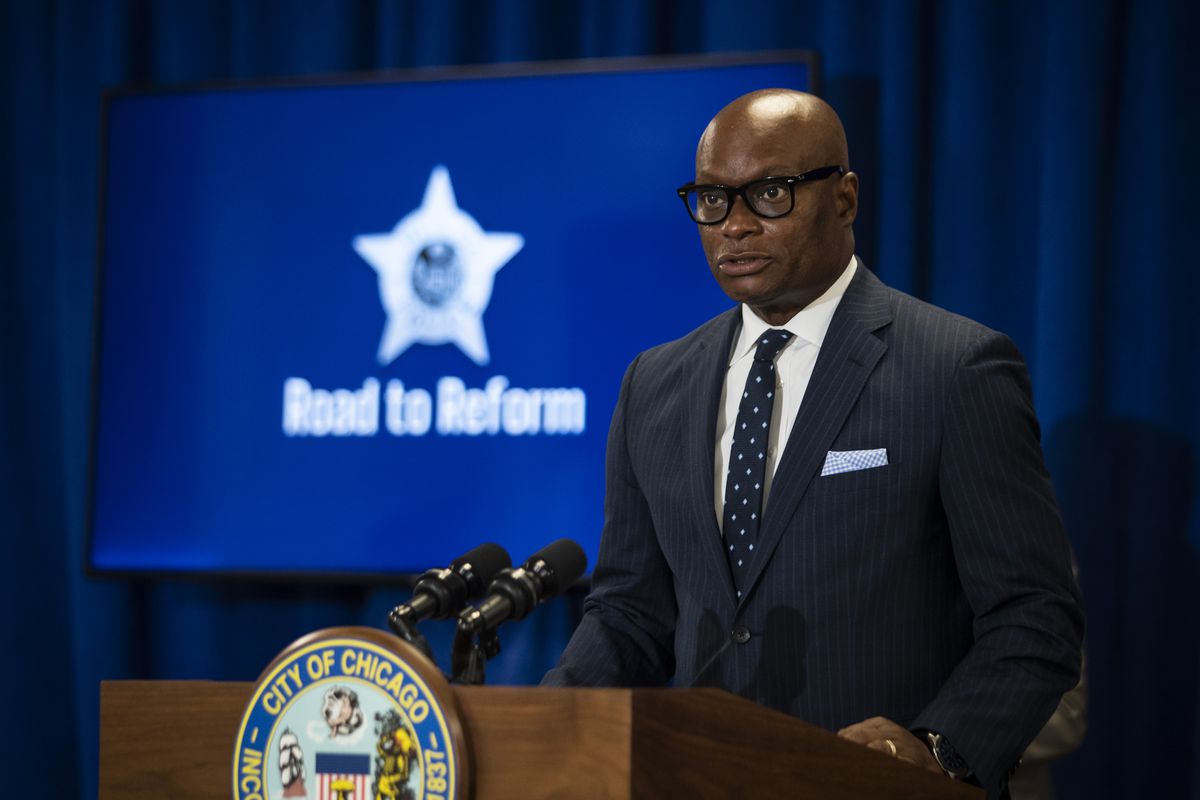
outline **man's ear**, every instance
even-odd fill
[[[838,215],[847,226],[855,221],[857,215],[859,182],[857,174],[853,172],[848,172],[840,177],[836,191]]]

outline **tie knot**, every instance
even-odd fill
[[[761,361],[773,362],[775,357],[790,339],[792,335],[789,331],[782,329],[769,329],[759,337],[754,358]]]

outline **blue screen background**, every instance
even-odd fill
[[[553,538],[579,540],[594,564],[603,520],[604,446],[623,370],[639,351],[680,336],[730,306],[707,273],[696,233],[673,189],[693,178],[693,147],[707,121],[726,100],[761,86],[810,87],[806,63],[773,64],[386,83],[231,88],[114,96],[107,115],[91,558],[101,571],[370,573],[418,571],[447,562],[482,541],[497,541],[519,562]],[[357,235],[386,233],[419,204],[434,166],[448,168],[458,205],[488,232],[519,232],[526,244],[498,273],[483,319],[492,361],[479,367],[454,345],[414,345],[385,367],[375,357],[386,319],[375,272],[350,244]],[[315,387],[359,389],[368,378],[434,391],[443,375],[480,389],[495,374],[522,388],[580,387],[586,394],[586,428],[581,435],[392,435],[383,427],[371,437],[286,437],[281,428],[284,380],[301,376]]]

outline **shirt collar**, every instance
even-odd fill
[[[770,326],[763,320],[746,304],[741,305],[741,330],[730,356],[730,364],[750,354],[754,349],[762,333],[774,327],[781,327],[802,340],[820,347],[828,330],[833,315],[856,272],[857,260],[853,255],[842,274],[822,295],[796,314],[782,326]]]

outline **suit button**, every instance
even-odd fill
[[[731,637],[734,642],[740,644],[746,643],[751,637],[749,630],[743,626],[736,626],[731,633]]]

